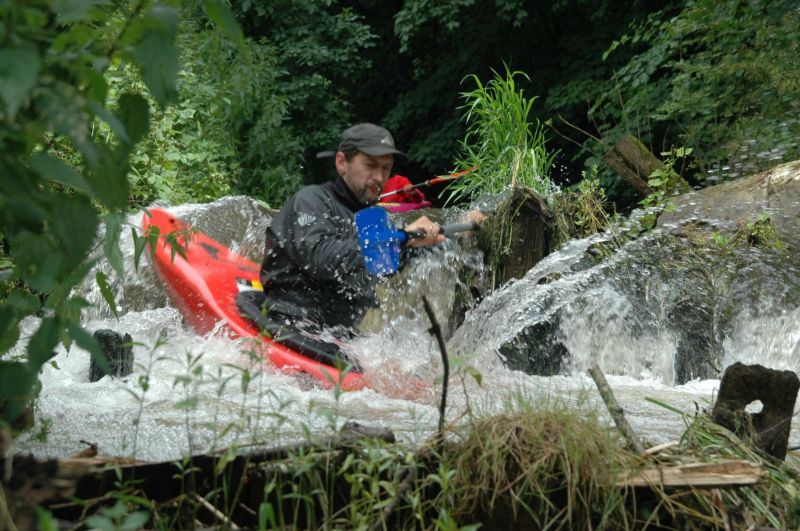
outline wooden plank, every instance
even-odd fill
[[[731,460],[717,463],[695,463],[683,465],[650,468],[642,471],[636,476],[617,483],[618,486],[631,487],[674,487],[717,488],[731,486],[753,485],[759,482],[768,474],[761,465],[739,460]]]

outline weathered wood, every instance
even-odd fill
[[[615,398],[611,389],[601,369],[596,364],[587,370],[596,384],[599,392],[604,401],[609,412],[617,427],[629,443],[639,455],[645,454],[646,451],[642,443],[629,423],[624,415],[624,411],[619,405]]]
[[[737,362],[726,369],[721,382],[719,394],[713,408],[712,415],[714,421],[732,431],[745,441],[752,441],[756,447],[779,459],[784,459],[787,451],[788,439],[797,395],[800,388],[800,380],[793,371],[778,371],[758,365],[746,365]],[[752,414],[745,411],[745,407],[755,401],[760,401],[764,407],[760,412]]]
[[[603,157],[604,162],[634,188],[641,195],[645,197],[653,193],[647,183],[647,179],[651,172],[646,169],[652,164],[648,157],[639,157],[634,155],[633,160],[626,157],[625,152],[634,151],[626,148],[633,137],[626,136],[616,145],[607,151]]]
[[[653,191],[648,184],[648,179],[653,172],[664,167],[664,163],[660,160],[632,135],[628,134],[624,136],[610,149],[604,154],[603,159],[612,169],[630,184],[643,196],[649,196]],[[686,192],[691,189],[687,182],[674,171],[670,171],[667,188],[669,192],[675,191]]]
[[[135,482],[138,491],[148,499],[161,504],[187,494],[198,494],[207,498],[222,478],[234,485],[244,482],[249,486],[239,500],[256,508],[264,498],[263,483],[267,480],[263,468],[296,452],[328,452],[333,456],[342,456],[353,450],[356,441],[368,438],[394,442],[394,433],[384,428],[371,428],[348,422],[339,434],[321,441],[274,448],[247,454],[240,453],[231,459],[225,451],[216,454],[192,456],[187,462],[139,462],[130,460],[93,458],[76,458],[42,461],[26,456],[14,456],[11,478],[2,484],[11,518],[23,529],[33,528],[18,522],[36,523],[36,506],[52,509],[57,518],[74,519],[80,516],[82,505],[74,500],[98,499],[116,488],[119,482]],[[232,522],[248,518],[236,512],[229,516]],[[205,500],[213,506],[213,500]]]
[[[717,463],[696,463],[673,466],[660,466],[643,470],[635,476],[617,483],[618,486],[631,487],[687,487],[709,489],[714,488],[751,485],[758,483],[767,475],[767,471],[760,465],[740,460],[731,460]]]
[[[543,197],[529,189],[515,188],[510,194],[487,218],[478,234],[478,246],[486,256],[494,276],[493,286],[497,287],[512,279],[520,279],[548,253],[548,239],[553,216]]]
[[[670,442],[663,443],[646,449],[645,454],[648,455],[654,455],[662,452],[669,449],[679,446],[680,443],[677,441],[668,441]]]

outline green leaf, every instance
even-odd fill
[[[148,243],[148,236],[140,236],[137,232],[134,227],[131,227],[131,234],[134,245],[134,268],[138,271],[141,255],[143,251]]]
[[[475,368],[471,366],[464,367],[465,372],[471,376],[476,382],[480,386],[482,386],[482,374]]]
[[[98,224],[98,216],[90,201],[82,196],[75,196],[71,197],[59,196],[54,205],[52,229],[53,234],[59,242],[60,254],[65,260],[65,267],[71,269],[75,268],[84,260],[96,237],[96,231]]]
[[[176,82],[179,65],[178,51],[175,42],[178,20],[178,12],[174,8],[159,5],[153,7],[144,20],[146,26],[139,41],[134,48],[133,56],[135,63],[139,66],[144,81],[155,98],[162,106],[177,100]]]
[[[13,308],[7,305],[0,306],[0,355],[2,355],[15,345],[19,339],[20,334],[19,329],[17,315]]]
[[[52,181],[72,188],[85,193],[90,193],[90,187],[86,181],[76,170],[57,158],[45,153],[38,153],[31,156],[31,167],[44,177]]]
[[[148,133],[149,129],[149,106],[146,100],[139,94],[126,93],[120,96],[118,114],[121,122],[127,132],[127,141],[130,146],[134,145]]]
[[[217,27],[221,28],[231,41],[241,50],[245,50],[245,42],[243,33],[236,19],[234,14],[226,2],[222,0],[205,0],[203,5],[206,15],[214,22]]]
[[[56,318],[50,317],[42,320],[41,324],[29,341],[27,349],[28,355],[28,365],[33,371],[38,372],[42,364],[46,363],[54,354],[53,350],[59,342],[60,324]]]
[[[34,104],[44,119],[46,126],[50,128],[57,133],[65,135],[81,153],[90,167],[98,164],[98,147],[95,143],[92,134],[91,118],[86,112],[85,99],[75,87],[62,81],[58,81],[38,91]]]
[[[14,251],[14,258],[21,277],[32,289],[44,292],[51,292],[62,270],[63,260],[58,249],[47,235],[36,234],[26,231],[21,231],[12,239],[12,247]]]
[[[98,199],[108,208],[112,210],[125,208],[127,204],[129,188],[127,177],[128,165],[127,156],[128,150],[113,151],[107,146],[97,146],[99,155],[98,163],[94,165],[86,177]]]
[[[58,531],[59,529],[58,521],[54,518],[51,512],[41,507],[37,507],[38,525],[38,529],[41,531]]]
[[[124,267],[122,255],[119,246],[119,241],[123,220],[123,215],[118,212],[111,212],[105,216],[105,227],[106,225],[104,244],[103,248],[105,256],[120,278],[124,278]]]
[[[30,43],[17,48],[8,48],[0,49],[0,94],[5,104],[5,111],[9,120],[13,120],[20,107],[29,96],[36,84],[41,64],[41,60],[35,48]]]
[[[53,10],[57,15],[57,21],[62,24],[67,24],[84,20],[91,19],[94,12],[94,7],[101,5],[108,5],[109,1],[97,0],[55,0],[53,3]]]
[[[32,392],[36,377],[36,372],[30,370],[24,363],[4,361],[0,360],[0,419],[10,422],[14,421],[27,404]]]
[[[121,531],[135,531],[141,528],[149,520],[150,516],[148,512],[144,511],[136,511],[126,516],[121,527]]]
[[[94,115],[100,118],[108,124],[112,131],[116,134],[121,143],[130,144],[130,140],[125,126],[121,120],[100,103],[97,101],[89,101],[88,106]],[[124,95],[120,97],[120,99],[125,96]]]
[[[38,297],[24,290],[15,290],[6,298],[5,303],[13,308],[19,316],[24,316],[33,314],[40,310],[41,304]]]
[[[79,346],[90,353],[91,357],[95,361],[102,371],[109,375],[111,372],[108,359],[95,338],[85,330],[77,322],[70,322],[66,325],[71,338]]]
[[[96,275],[96,280],[99,287],[102,295],[105,300],[108,304],[112,312],[117,319],[119,319],[119,316],[114,297],[113,293],[108,284],[106,276],[103,272],[98,272]]]
[[[85,523],[89,528],[93,529],[97,529],[101,531],[116,531],[116,525],[106,516],[96,515],[92,515],[86,519]]]

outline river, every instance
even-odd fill
[[[347,346],[365,367],[373,388],[337,394],[296,376],[279,372],[251,355],[247,340],[232,340],[219,330],[202,338],[186,327],[179,312],[170,304],[145,255],[137,271],[133,265],[133,245],[128,235],[122,241],[127,275],[112,282],[120,309],[119,319],[113,317],[90,278],[79,291],[96,306],[85,313],[83,326],[90,331],[106,328],[129,333],[134,339],[135,372],[124,378],[106,377],[95,383],[88,382],[89,355],[74,344],[68,353],[62,345],[42,372],[33,428],[16,439],[14,451],[44,458],[69,456],[95,443],[101,455],[160,461],[230,447],[275,446],[327,433],[349,421],[392,429],[402,441],[418,442],[429,436],[438,424],[441,362],[437,343],[427,330],[431,325],[420,305],[380,317],[381,326]],[[634,429],[651,445],[679,439],[686,420],[659,403],[693,414],[710,406],[719,380],[693,380],[677,386],[672,369],[677,339],[664,329],[635,334],[609,316],[626,303],[611,283],[597,281],[604,269],[569,271],[569,267],[591,242],[574,242],[549,257],[517,285],[515,296],[503,298],[503,287],[470,312],[449,343],[454,374],[449,384],[447,422],[462,423],[466,411],[480,415],[519,409],[522,402],[549,408],[583,408],[609,418],[585,369],[592,360],[599,362]],[[514,319],[524,319],[542,301],[574,296],[576,292],[596,306],[570,313],[570,319],[561,319],[558,329],[572,357],[567,369],[557,376],[535,376],[506,368],[495,348]],[[768,311],[745,319],[722,340],[725,366],[734,362],[758,363],[778,369],[800,371],[800,307],[782,301]],[[267,218],[252,202],[232,197],[210,205],[183,205],[172,210],[243,254],[259,260]],[[438,309],[450,307],[456,267],[475,263],[475,258],[452,243],[447,249],[419,258],[412,274],[394,288],[428,296]],[[23,321],[22,339],[13,351],[20,353],[37,325],[35,317]],[[557,270],[563,274],[556,282],[541,284],[536,280]],[[800,431],[794,422],[789,446],[800,445]],[[424,390],[411,385],[418,377],[433,384]],[[128,222],[137,226],[142,215],[136,214]],[[518,289],[527,280],[530,288]]]

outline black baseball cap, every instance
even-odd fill
[[[392,135],[388,130],[380,126],[370,123],[360,123],[350,127],[342,132],[339,145],[337,151],[349,151],[356,150],[371,156],[381,156],[390,154],[394,154],[406,157],[406,154],[396,149]],[[318,158],[333,156],[335,152],[325,151],[317,154]]]

